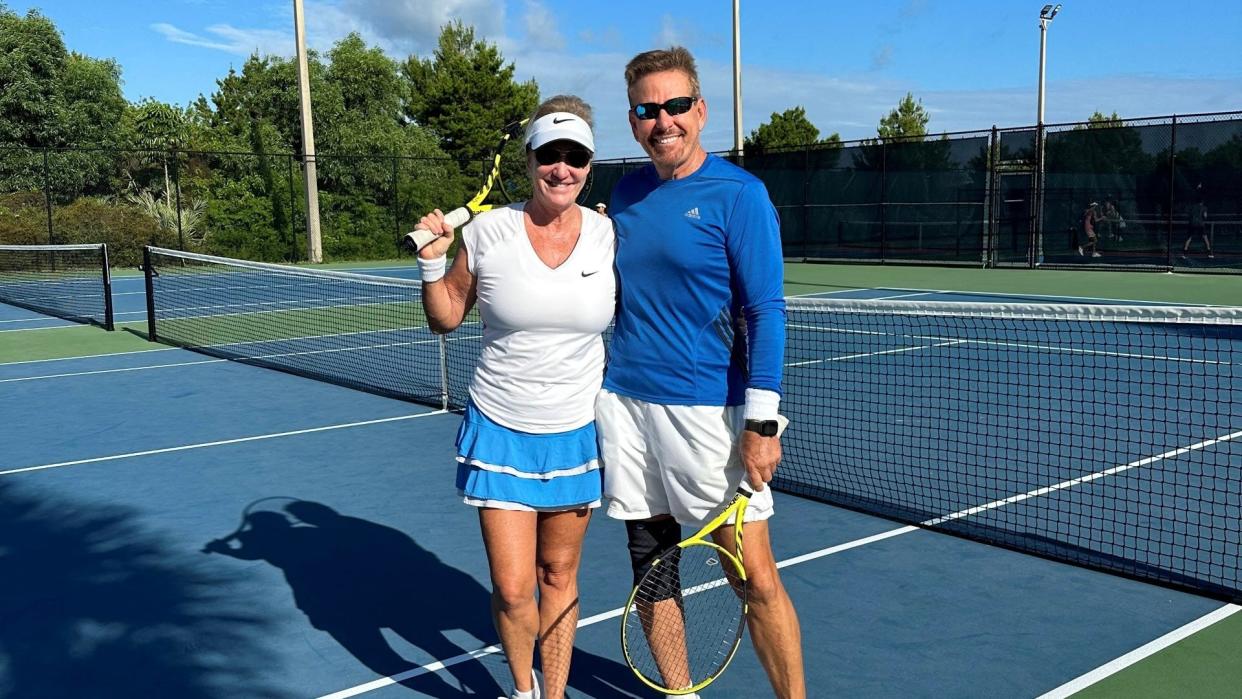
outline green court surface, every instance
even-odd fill
[[[1242,302],[1242,275],[1006,269],[951,268],[912,266],[840,265],[801,263],[787,263],[785,267],[786,290],[790,294],[811,294],[856,289],[885,289],[983,292],[1053,297],[1073,297],[1166,303],[1237,305]]]
[[[1073,696],[1088,699],[1108,699],[1124,697],[1136,699],[1151,699],[1171,697],[1236,697],[1242,694],[1242,664],[1239,660],[1242,649],[1242,613],[1234,615],[1176,644],[1123,672],[1113,675]]]

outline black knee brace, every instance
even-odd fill
[[[662,552],[680,542],[682,535],[680,526],[671,516],[654,520],[628,521],[626,522],[634,585],[638,583],[650,567],[653,560]]]

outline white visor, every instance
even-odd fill
[[[580,117],[568,112],[556,112],[539,117],[527,127],[525,143],[530,149],[536,149],[548,143],[559,140],[568,140],[579,144],[585,147],[593,153],[595,149],[591,127]]]

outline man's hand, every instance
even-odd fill
[[[752,431],[744,430],[741,435],[739,447],[741,460],[746,470],[749,483],[758,491],[762,491],[773,477],[778,464],[781,458],[780,436],[766,437]]]

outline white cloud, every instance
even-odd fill
[[[632,140],[627,120],[623,68],[632,55],[615,29],[576,29],[573,50],[568,50],[557,22],[542,0],[526,0],[521,24],[513,24],[506,35],[501,0],[314,0],[307,5],[309,45],[323,51],[352,30],[398,59],[412,52],[425,56],[434,48],[442,24],[455,17],[475,26],[478,37],[498,44],[506,60],[515,63],[517,80],[537,79],[542,96],[564,93],[580,95],[595,108],[597,149],[601,158],[642,156],[641,148]],[[824,136],[836,132],[848,140],[874,136],[879,120],[909,91],[932,113],[930,128],[935,133],[1029,125],[1035,121],[1034,85],[973,90],[929,90],[872,73],[829,76],[811,67],[801,70],[778,69],[745,64],[743,82],[745,135],[777,113],[800,104]],[[1104,75],[1078,81],[1051,81],[1048,85],[1047,122],[1083,121],[1095,110],[1130,117],[1213,111],[1235,104],[1242,91],[1242,77],[1211,79],[1126,75]],[[220,23],[194,32],[162,22],[151,27],[168,41],[243,55],[255,51],[292,55],[292,17],[287,5],[273,25],[289,29],[246,29]],[[699,57],[701,85],[709,108],[709,121],[702,138],[708,150],[726,150],[732,145],[732,65],[726,60]],[[706,34],[670,15],[661,18],[655,46],[682,45],[693,46],[728,45],[727,37]],[[891,60],[891,42],[879,47],[873,61],[879,67]],[[926,5],[915,0],[901,13],[908,18],[920,14]]]
[[[547,49],[563,49],[566,41],[559,31],[555,17],[543,3],[536,0],[526,0],[524,23],[527,43]]]
[[[894,49],[892,44],[883,44],[874,52],[872,60],[872,70],[882,70],[891,65],[893,56]]]
[[[455,19],[475,28],[477,35],[494,39],[503,34],[505,23],[504,3],[500,0],[343,0],[339,6],[340,12],[371,29],[371,38],[378,37],[404,48],[406,52],[425,53],[435,48],[442,27]]]
[[[457,19],[474,28],[478,37],[496,41],[503,38],[504,6],[502,0],[315,0],[305,3],[307,43],[310,48],[323,52],[351,32],[356,32],[398,60],[411,53],[426,55],[435,49],[442,26]],[[226,24],[213,25],[199,32],[187,30],[164,22],[153,24],[151,28],[169,41],[247,56],[256,50],[263,54],[291,56],[294,52],[292,8],[286,4],[273,6],[272,26],[281,28],[241,28]],[[553,17],[545,10],[549,22]]]
[[[156,23],[150,27],[171,42],[212,49],[234,54],[246,56],[257,51],[262,54],[288,54],[293,52],[292,32],[286,33],[268,30],[240,29],[227,24],[218,24],[207,27],[205,31],[210,37],[184,30],[167,23]]]
[[[678,23],[672,15],[665,13],[661,19],[661,28],[655,39],[654,45],[658,47],[665,47],[679,45],[683,45],[686,43],[684,34],[678,27]]]

